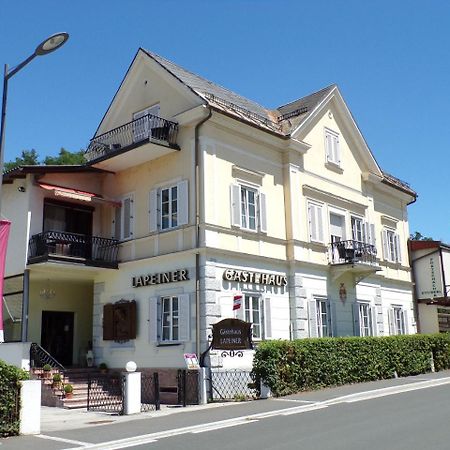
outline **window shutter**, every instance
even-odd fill
[[[388,240],[387,231],[388,230],[383,230],[382,233],[383,257],[385,260],[389,260]]]
[[[374,246],[376,246],[376,242],[375,225],[373,224],[369,224],[369,243]]]
[[[336,337],[337,335],[336,311],[336,302],[329,300],[328,299],[327,305],[329,313],[328,315],[329,319],[328,318],[329,326],[329,336],[332,337]]]
[[[410,334],[409,329],[408,314],[407,310],[403,310],[402,313],[403,315],[404,331],[405,334]]]
[[[327,161],[332,161],[332,145],[331,134],[327,132],[325,134],[325,141],[326,153],[326,157]]]
[[[370,308],[371,320],[372,336],[378,336],[379,333],[378,330],[377,316],[376,307],[371,306]]]
[[[340,165],[340,149],[339,140],[339,136],[333,136],[334,152],[334,161],[335,163]]]
[[[136,305],[136,301],[132,300],[134,301],[129,302],[128,305],[128,309],[129,331],[129,339],[136,339],[137,333],[137,322]]]
[[[354,334],[355,336],[359,336],[361,335],[360,324],[360,318],[359,307],[359,303],[354,303],[353,306],[353,312],[354,330]]]
[[[158,343],[160,339],[161,319],[161,305],[159,297],[152,297],[149,301],[149,317],[148,321],[149,325],[149,341],[154,343]]]
[[[190,299],[189,294],[182,294],[178,296],[179,302],[179,340],[185,342],[190,341]]]
[[[309,337],[314,338],[314,337],[318,337],[317,320],[317,316],[316,299],[308,301],[308,310],[309,332]]]
[[[267,225],[266,204],[266,195],[260,191],[259,196],[259,219],[260,231],[264,233],[267,233]]]
[[[309,221],[310,229],[310,240],[317,242],[323,242],[323,232],[322,211],[322,207],[313,203],[309,203],[308,208]]]
[[[401,262],[401,253],[400,236],[397,234],[394,235],[394,236],[396,251],[396,262],[402,263]]]
[[[395,319],[394,310],[393,308],[389,308],[388,312],[389,328],[389,335],[391,335],[391,336],[396,334]]]
[[[122,206],[122,235],[122,239],[128,239],[132,238],[133,234],[134,217],[133,216],[133,203],[134,203],[132,194],[130,196],[123,199]]]
[[[112,221],[112,230],[113,238],[120,240],[121,238],[121,212],[122,208],[120,207],[118,208],[114,208],[113,212],[112,213],[113,216]]]
[[[271,298],[265,297],[264,300],[264,333],[263,335],[265,339],[273,339],[272,332],[272,319],[271,302]]]
[[[188,224],[189,220],[189,212],[188,189],[188,180],[183,180],[177,184],[178,198],[178,225],[184,225]]]
[[[363,242],[366,244],[370,244],[370,228],[368,222],[365,221],[364,220],[362,225],[363,227]]]
[[[241,227],[241,212],[240,193],[241,189],[239,184],[233,184],[230,186],[231,208],[231,225],[234,226]]]
[[[156,232],[158,229],[158,199],[157,190],[155,189],[150,191],[149,196],[149,231],[152,232]]]
[[[103,340],[114,340],[114,305],[110,303],[104,305],[103,310]]]

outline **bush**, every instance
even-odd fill
[[[70,384],[65,384],[64,387],[64,391],[66,394],[70,394],[73,393],[73,386]]]
[[[62,381],[62,377],[60,373],[55,373],[52,378],[53,380],[53,382],[57,383]]]
[[[15,435],[19,434],[19,417],[20,399],[19,395],[20,389],[20,381],[25,380],[29,378],[28,372],[7,364],[0,359],[0,437]]]
[[[415,335],[380,337],[357,337],[335,338],[305,339],[293,341],[269,341],[261,342],[256,350],[252,375],[258,386],[261,379],[269,387],[274,395],[278,396],[325,387],[391,378],[396,374],[403,376],[420,374],[431,370],[430,359],[432,353],[436,370],[442,370],[450,367],[450,335],[445,334],[437,335]]]
[[[43,367],[43,371],[48,372],[50,372],[52,369],[51,365],[47,364],[46,363]]]

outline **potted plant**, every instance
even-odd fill
[[[53,380],[52,387],[55,389],[60,389],[62,381],[62,378],[60,373],[55,373],[53,376]]]
[[[99,368],[100,372],[104,374],[108,372],[108,367],[106,363],[103,362],[99,364]]]
[[[72,398],[73,394],[73,386],[70,384],[65,384],[64,387],[65,398],[70,399],[68,398]]]
[[[49,364],[45,364],[42,369],[43,369],[42,377],[45,378],[50,378],[50,373],[52,369],[52,368]]]

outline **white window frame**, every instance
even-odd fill
[[[352,235],[352,239],[357,242],[366,243],[368,238],[367,235],[366,223],[363,218],[355,215],[351,215],[350,223]]]
[[[165,185],[150,191],[149,196],[149,231],[151,232],[172,230],[188,224],[189,218],[188,180],[184,180],[179,182]],[[168,192],[167,213],[168,221],[164,224],[163,217],[163,196],[164,192]],[[174,198],[174,192],[176,192],[176,202]],[[176,224],[174,219],[176,219]]]
[[[262,297],[258,294],[252,293],[248,293],[243,295],[243,306],[244,320],[247,322],[252,323],[252,339],[256,341],[261,341],[264,337],[263,302]],[[257,308],[254,308],[254,302],[256,299]]]
[[[161,342],[165,343],[168,342],[180,342],[179,335],[180,332],[179,327],[179,321],[180,307],[179,300],[178,296],[174,295],[172,296],[167,296],[161,297]],[[165,336],[165,331],[168,331],[168,337]],[[176,304],[176,308],[174,307]]]
[[[235,183],[230,186],[231,204],[231,225],[253,233],[258,232],[267,233],[267,225],[266,198],[265,193],[261,191],[260,187],[244,183]],[[254,208],[254,215],[250,215],[249,209],[250,205],[249,198],[249,193],[252,193],[254,202],[252,204]],[[250,226],[250,218],[254,218],[254,224]]]
[[[392,305],[389,311],[389,317],[390,335],[403,335],[408,334],[407,329],[407,312],[402,306],[398,305]]]
[[[331,327],[330,306],[329,302],[327,298],[315,298],[316,306],[316,312],[317,334],[318,337],[328,337],[332,336]]]
[[[325,148],[325,152],[326,162],[335,166],[340,167],[341,165],[341,156],[340,141],[340,137],[339,133],[331,130],[327,128],[324,129]]]
[[[398,233],[396,233],[394,229],[384,228],[383,232],[383,244],[384,258],[388,261],[395,263],[401,263],[400,242],[400,237]]]
[[[311,242],[324,243],[323,217],[324,205],[320,203],[309,200],[307,201],[308,219],[309,237]]]
[[[346,216],[344,211],[338,211],[334,209],[330,209],[328,217],[329,217],[329,227],[330,243],[337,242],[339,241],[333,241],[332,236],[339,237],[336,235],[332,235],[331,232],[331,216],[333,215],[340,218],[342,227],[341,226],[342,232],[341,241],[345,241],[346,239]]]
[[[359,329],[355,330],[357,335],[362,337],[371,336],[377,336],[377,327],[376,308],[368,302],[363,301],[359,301],[354,304],[355,312],[354,310],[356,324]]]

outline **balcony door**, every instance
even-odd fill
[[[90,236],[92,235],[92,224],[93,210],[92,208],[81,205],[59,202],[48,201],[46,200],[44,204],[44,216],[43,231],[57,231],[75,233]]]
[[[41,346],[62,365],[73,365],[73,349],[74,327],[74,312],[48,311],[42,311],[41,338]]]
[[[330,239],[332,244],[341,241],[345,239],[345,220],[344,216],[333,213],[330,213]]]
[[[157,126],[157,119],[153,116],[159,117],[160,109],[160,105],[156,104],[151,107],[135,113],[133,115],[133,136],[134,142],[138,142],[145,139],[149,138],[151,133],[151,129]],[[149,117],[145,117],[149,115]]]

